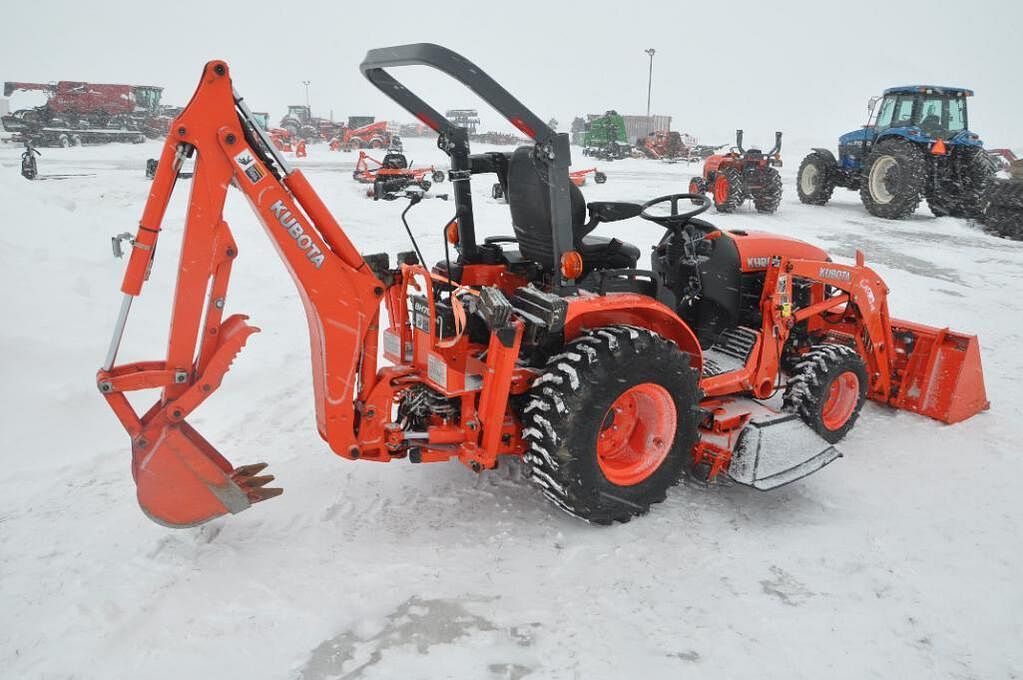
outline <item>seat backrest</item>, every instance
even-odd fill
[[[555,266],[554,258],[553,232],[545,164],[532,158],[533,146],[522,146],[513,152],[508,163],[507,196],[514,230],[522,256],[550,270]],[[574,247],[578,248],[578,244],[588,231],[585,227],[585,200],[579,188],[569,182],[573,237]]]
[[[382,167],[389,169],[405,169],[409,166],[406,158],[402,153],[389,152],[384,157],[382,163]]]

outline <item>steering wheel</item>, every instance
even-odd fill
[[[640,217],[674,231],[681,231],[691,219],[708,210],[712,201],[704,194],[681,193],[662,196],[648,201],[641,206]],[[669,201],[671,205],[671,215],[654,215],[647,212],[650,207]],[[679,214],[678,206],[681,200],[689,200],[694,203],[698,201],[702,204],[695,209]]]

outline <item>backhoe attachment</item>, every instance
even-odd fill
[[[243,100],[234,93],[225,62],[208,62],[192,100],[171,126],[136,235],[122,285],[124,296],[107,358],[97,376],[97,385],[132,439],[132,469],[141,508],[155,522],[176,527],[195,525],[283,493],[269,484],[274,476],[263,474],[265,462],[234,467],[184,419],[216,390],[249,337],[258,330],[238,314],[223,319],[230,271],[238,250],[222,212],[228,186],[234,185],[246,195],[293,276],[308,315],[319,431],[342,456],[360,457],[355,440],[354,386],[359,383],[359,368],[371,375],[376,371],[376,345],[363,361],[367,334],[376,331],[379,302],[384,289],[299,171],[293,171],[254,120]],[[166,360],[115,365],[132,302],[149,276],[163,217],[184,158],[197,156],[181,250]],[[129,402],[125,393],[145,389],[161,389],[160,399],[141,417]]]

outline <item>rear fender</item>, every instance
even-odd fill
[[[838,163],[836,157],[829,149],[825,148],[816,148],[812,148],[812,152],[823,157],[826,161],[830,163],[832,167],[837,168]]]
[[[632,293],[612,293],[602,296],[593,296],[570,298],[565,323],[565,341],[574,339],[587,329],[613,325],[630,325],[648,329],[673,342],[683,351],[689,353],[691,366],[698,372],[702,370],[702,352],[696,336],[687,324],[667,306],[649,297]]]

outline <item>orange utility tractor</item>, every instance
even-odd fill
[[[223,61],[208,62],[188,108],[172,124],[136,235],[121,288],[124,295],[108,353],[97,375],[97,387],[129,434],[138,500],[147,516],[170,527],[192,526],[278,495],[261,463],[235,467],[188,423],[189,416],[220,387],[230,366],[257,328],[229,308],[228,281],[239,250],[221,210],[230,186],[245,195],[292,276],[307,315],[317,428],[333,452],[349,460],[422,463],[455,460],[480,473],[507,457],[521,458],[530,479],[558,508],[595,523],[621,522],[646,512],[685,473],[706,481],[724,477],[760,489],[774,488],[816,471],[840,455],[835,445],[854,424],[866,398],[953,424],[987,408],[977,337],[890,317],[885,282],[858,257],[851,263],[834,262],[814,245],[771,234],[720,230],[697,216],[710,202],[691,193],[662,196],[643,203],[591,202],[569,181],[570,143],[470,61],[438,45],[416,44],[369,51],[360,68],[370,82],[438,133],[438,145],[450,158],[455,216],[441,226],[451,251],[436,265],[427,264],[409,227],[410,252],[362,255],[313,189],[256,126]],[[150,275],[161,227],[183,158],[197,157],[178,267],[166,358],[117,364],[130,308]],[[395,79],[393,69],[410,65],[431,66],[461,82],[532,141],[512,152],[471,154],[467,134]],[[506,185],[513,235],[477,240],[471,184],[477,175],[497,173]],[[648,269],[638,269],[639,248],[618,239],[591,235],[597,225],[637,217],[663,232]],[[127,395],[141,389],[159,389],[157,402],[143,413],[136,412]],[[873,429],[897,426],[887,419],[872,418]],[[424,194],[409,191],[411,208]]]
[[[428,192],[433,183],[444,182],[445,174],[433,166],[413,167],[402,153],[390,150],[380,161],[360,150],[358,159],[352,177],[360,183],[371,184],[382,184],[384,192],[399,192],[411,185],[415,185]],[[371,196],[378,192],[368,192]]]
[[[702,177],[693,177],[689,184],[689,193],[711,192],[716,210],[720,212],[733,212],[747,200],[751,199],[757,211],[763,213],[774,213],[780,205],[782,194],[782,182],[776,167],[783,165],[780,155],[782,132],[776,132],[775,146],[767,154],[756,148],[743,149],[743,130],[736,131],[736,145],[727,154],[710,156],[705,160]]]

